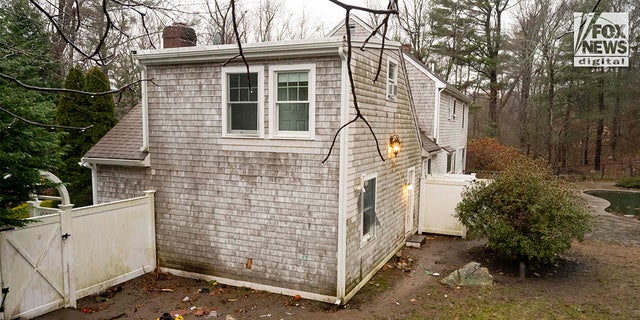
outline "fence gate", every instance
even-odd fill
[[[30,318],[68,305],[68,301],[64,301],[69,291],[67,277],[67,266],[63,266],[64,242],[61,227],[61,215],[51,215],[39,219],[41,223],[31,224],[24,228],[4,231],[0,232],[0,261],[2,261],[0,275],[4,288],[8,288],[5,304],[5,314],[10,315],[11,318],[20,317]]]

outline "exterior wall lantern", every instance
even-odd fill
[[[389,140],[389,150],[393,157],[397,157],[397,156],[401,149],[401,142],[398,135],[392,135]]]

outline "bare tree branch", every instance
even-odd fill
[[[328,0],[331,2],[345,9],[345,23],[347,50],[347,66],[354,108],[356,111],[356,116],[351,120],[340,127],[337,131],[334,136],[328,153],[322,162],[324,164],[330,157],[334,147],[337,138],[340,132],[349,125],[356,122],[360,118],[367,126],[374,139],[379,157],[384,162],[385,160],[380,149],[379,142],[376,135],[368,121],[363,115],[358,104],[358,97],[355,88],[355,82],[353,78],[353,73],[351,65],[352,53],[352,47],[351,34],[349,26],[350,16],[351,10],[359,10],[375,14],[382,14],[387,15],[381,25],[384,25],[384,33],[381,51],[381,55],[384,50],[384,39],[386,36],[386,27],[388,23],[388,18],[390,14],[397,14],[397,0],[389,0],[388,10],[381,10],[359,7],[345,4],[337,0]],[[381,60],[380,61],[378,67],[378,75],[381,68]],[[371,35],[367,39],[368,41],[371,37]],[[377,31],[380,27],[378,25]]]
[[[92,125],[84,127],[67,126],[51,124],[45,124],[37,122],[27,119],[9,111],[9,110],[0,107],[0,111],[4,112],[14,117],[14,122],[13,120],[11,124],[9,124],[9,128],[15,121],[15,119],[17,119],[31,125],[51,129],[60,129],[79,130],[84,131],[94,126]]]
[[[237,25],[236,19],[235,0],[231,0],[230,4],[232,7],[232,12],[231,10],[232,16],[233,26],[239,51],[238,55],[241,57],[246,67],[247,71],[247,76],[250,72],[250,68],[243,51],[240,36]],[[251,81],[251,77],[248,77],[248,81],[249,89],[250,91],[252,87]]]
[[[0,72],[0,78],[7,80],[25,89],[42,92],[65,93],[72,93],[95,96],[102,96],[112,94],[117,94],[122,92],[142,82],[148,81],[155,84],[152,79],[142,79],[138,80],[116,89],[110,91],[100,92],[89,92],[85,91],[62,88],[58,88],[42,87],[25,84],[16,78],[5,74]]]

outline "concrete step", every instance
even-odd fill
[[[410,247],[420,248],[422,244],[424,244],[426,241],[426,236],[418,234],[415,234],[407,238],[405,246]]]

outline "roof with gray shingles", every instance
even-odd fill
[[[421,66],[424,72],[428,73],[432,76],[440,81],[446,85],[446,90],[451,94],[464,102],[468,104],[474,100],[472,98],[462,92],[454,86],[450,84],[436,73],[431,71],[422,61],[418,59],[410,53],[406,52],[403,52],[405,57],[410,59]]]
[[[149,151],[140,151],[143,143],[142,120],[142,108],[139,103],[113,127],[105,136],[84,155],[84,158],[116,159],[121,160],[144,160]]]
[[[422,144],[423,149],[428,152],[430,153],[435,152],[441,150],[441,147],[431,139],[423,132],[421,132]]]

